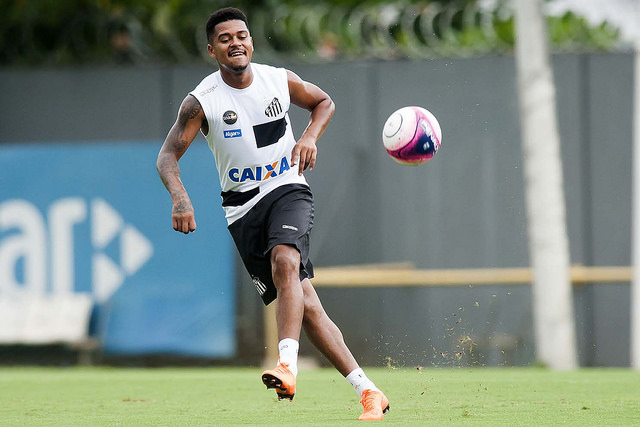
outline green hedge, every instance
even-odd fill
[[[311,62],[371,58],[384,59],[479,55],[509,51],[513,48],[514,36],[513,13],[499,2],[495,10],[481,10],[475,0],[445,1],[378,0],[374,1],[338,0],[308,1],[280,0],[255,1],[247,0],[234,3],[246,11],[257,51],[263,58]],[[212,0],[0,0],[0,8],[4,15],[0,22],[0,65],[131,64],[160,63],[200,63],[206,61],[206,43],[203,26],[209,13],[229,3]],[[611,50],[619,47],[619,32],[608,24],[592,25],[579,16],[568,12],[565,16],[548,18],[550,39],[555,49],[570,50]]]

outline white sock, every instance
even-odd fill
[[[288,364],[288,368],[296,377],[298,372],[297,363],[298,354],[299,348],[299,342],[291,338],[284,338],[279,343],[279,354],[278,363],[284,363]]]
[[[366,375],[361,368],[357,368],[350,373],[346,376],[346,380],[352,385],[354,389],[358,394],[361,398],[363,390],[371,389],[375,391],[379,390],[375,385]]]

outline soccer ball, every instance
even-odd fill
[[[399,109],[390,115],[383,128],[382,137],[384,147],[394,160],[404,165],[417,165],[428,161],[436,154],[440,147],[442,135],[440,126],[434,115],[426,109],[416,106],[408,106]]]

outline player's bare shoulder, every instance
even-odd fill
[[[203,111],[202,106],[196,97],[190,94],[188,94],[184,99],[181,104],[178,116],[185,121],[196,119],[200,119],[204,120],[205,116]]]
[[[195,96],[188,94],[184,99],[181,104],[178,115],[178,121],[184,125],[187,125],[190,121],[195,121],[202,130],[205,135],[208,133],[208,123],[204,111],[200,102]]]
[[[325,102],[333,108],[333,103],[329,95],[316,85],[304,80],[295,73],[287,69],[287,81],[292,104],[311,111],[318,105],[323,102]]]
[[[300,85],[304,85],[305,82],[294,72],[288,69],[286,69],[287,81],[289,88],[290,92],[294,91],[299,90]]]

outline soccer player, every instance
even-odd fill
[[[173,201],[172,218],[174,230],[187,234],[196,230],[193,205],[180,179],[179,161],[200,130],[205,137],[216,161],[222,192],[222,204],[231,234],[243,261],[265,305],[277,299],[276,316],[279,344],[279,355],[276,367],[263,372],[262,379],[267,388],[275,388],[278,398],[292,400],[295,394],[300,331],[302,326],[312,342],[357,391],[364,407],[360,420],[380,420],[389,408],[389,400],[363,372],[347,347],[341,332],[327,315],[309,279],[313,277],[313,268],[309,258],[309,235],[314,218],[313,196],[302,172],[313,168],[316,161],[316,143],[330,122],[335,108],[331,98],[317,86],[305,81],[289,70],[251,62],[253,46],[245,14],[237,8],[223,8],[210,15],[206,27],[208,53],[218,63],[218,71],[209,75],[182,101],[176,121],[168,133],[157,159],[157,170]],[[288,114],[290,103],[310,111],[310,121],[298,141],[294,138]]]

